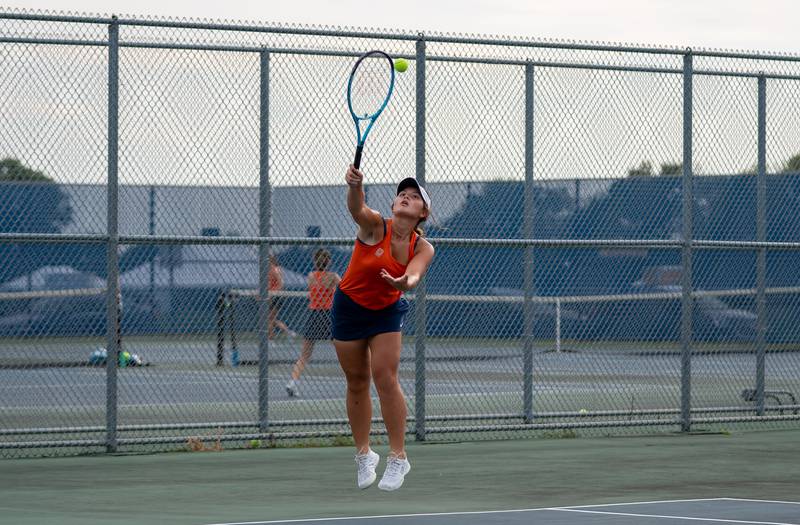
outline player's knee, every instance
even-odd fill
[[[396,371],[389,368],[382,369],[377,369],[373,371],[373,379],[375,386],[379,393],[389,393],[393,391],[397,388],[398,380]]]
[[[369,385],[370,377],[369,373],[360,372],[360,371],[358,372],[346,372],[347,386],[348,390],[353,393],[362,393],[369,390]]]

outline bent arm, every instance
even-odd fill
[[[403,292],[408,291],[416,287],[424,276],[434,256],[434,247],[427,241],[421,238],[415,255],[408,264],[405,272],[402,276],[395,278],[388,273],[385,269],[380,272],[380,276],[389,284],[395,288]]]
[[[434,248],[426,239],[420,239],[416,254],[409,262],[405,274],[408,278],[409,289],[413,289],[419,283],[426,273],[432,261],[434,254]]]

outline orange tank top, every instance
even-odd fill
[[[384,235],[382,240],[374,245],[368,245],[357,238],[355,244],[348,267],[339,285],[340,290],[358,304],[372,310],[379,310],[388,307],[400,299],[402,292],[396,289],[384,281],[380,276],[380,271],[385,268],[393,277],[400,277],[405,273],[407,266],[397,262],[391,254],[392,219],[384,219]],[[408,261],[413,258],[417,234],[412,232],[409,243]]]
[[[269,285],[269,290],[280,290],[280,282],[281,272],[280,268],[276,267],[277,266],[272,266],[269,273],[268,277]]]
[[[323,278],[327,272],[317,271],[313,271],[311,275],[309,290],[309,310],[330,310],[332,307],[333,298],[335,287],[330,288],[325,285]]]

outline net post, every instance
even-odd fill
[[[231,365],[235,367],[239,365],[240,360],[236,334],[235,319],[235,308],[237,296],[233,291],[230,291],[228,297],[228,305],[227,309],[228,317],[228,327],[230,335],[231,349]]]
[[[106,452],[117,452],[117,428],[118,388],[117,373],[119,357],[119,343],[117,332],[119,317],[118,305],[119,283],[118,251],[119,245],[118,216],[118,145],[119,33],[119,26],[115,15],[108,29],[108,169],[107,192],[107,274],[106,297],[107,306],[106,339]]]
[[[261,433],[267,432],[269,425],[269,326],[270,304],[269,290],[270,254],[270,243],[263,241],[258,244],[258,256],[259,280],[257,324],[259,373],[258,378],[258,415],[259,429]],[[259,165],[259,235],[262,239],[271,236],[271,188],[269,176],[269,90],[270,52],[263,48],[259,54],[260,64]]]
[[[215,312],[216,312],[217,334],[216,366],[223,366],[224,362],[225,327],[225,314],[227,298],[227,291],[221,290],[217,298]]]
[[[115,306],[116,310],[116,319],[115,330],[116,340],[118,351],[122,351],[122,335],[121,331],[122,315],[122,306],[121,287],[118,287],[116,297],[116,302]]]
[[[150,185],[148,193],[149,194],[148,203],[148,234],[152,236],[156,235],[156,185]],[[156,296],[156,284],[155,267],[156,269],[155,257],[151,256],[148,266],[148,304],[153,311],[157,303]]]
[[[756,298],[757,329],[756,334],[756,342],[755,401],[757,415],[761,416],[765,415],[765,377],[767,312],[765,291],[766,281],[766,249],[762,246],[757,253]],[[766,79],[763,74],[758,77],[758,86],[757,177],[756,181],[757,203],[757,242],[766,242]]]
[[[682,292],[681,311],[681,431],[688,433],[691,429],[691,363],[693,307],[692,261],[693,219],[693,171],[692,167],[693,157],[692,147],[693,85],[693,56],[691,50],[687,50],[683,57],[683,162],[682,185],[682,232],[683,242],[681,250],[682,261],[681,288]]]
[[[556,297],[555,302],[555,350],[558,354],[562,351],[561,338],[561,304],[560,297]]]
[[[415,291],[415,396],[415,437],[417,441],[424,441],[426,437],[425,421],[426,413],[426,343],[425,338],[427,317],[426,286],[424,278],[418,285]],[[425,77],[426,69],[426,45],[424,35],[420,33],[419,38],[416,42],[416,149],[415,172],[416,178],[419,184],[425,185],[425,111],[426,81]]]
[[[523,321],[524,325],[523,336],[523,414],[525,422],[532,422],[534,417],[533,410],[533,376],[534,316],[533,299],[535,295],[535,286],[534,247],[529,245],[524,248],[524,292]],[[525,186],[524,201],[524,238],[533,240],[535,227],[534,190],[534,66],[528,62],[525,66]]]

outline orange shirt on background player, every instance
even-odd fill
[[[279,290],[283,288],[283,279],[282,272],[279,266],[273,263],[270,267],[269,276],[268,274],[269,284],[269,290],[274,291]]]
[[[309,310],[329,310],[332,308],[333,298],[336,287],[337,275],[327,271],[314,271],[309,274]]]

